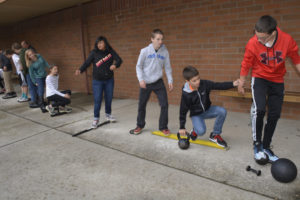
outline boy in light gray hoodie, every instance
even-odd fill
[[[172,69],[170,63],[169,54],[167,49],[163,43],[163,39],[164,35],[160,29],[153,29],[151,39],[152,43],[148,46],[142,49],[140,53],[136,67],[137,77],[139,82],[140,88],[139,100],[137,122],[137,128],[130,130],[130,134],[140,134],[145,125],[146,106],[152,92],[153,91],[157,96],[161,109],[159,120],[159,129],[166,135],[170,134],[168,127],[168,105],[167,92],[164,83],[162,79],[163,73],[163,69],[164,67],[168,82],[169,91],[173,91],[173,86]]]

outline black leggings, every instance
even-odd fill
[[[4,86],[4,82],[2,78],[0,76],[0,86],[3,90],[5,87]]]
[[[71,103],[71,100],[56,94],[48,97],[47,96],[48,102],[53,101],[54,101],[57,106],[63,106],[67,105]],[[66,94],[72,95],[71,94],[71,90],[64,90],[66,91],[61,91],[61,93]]]
[[[253,138],[254,142],[261,142],[262,138],[262,131],[264,122],[264,118],[266,111],[266,105],[268,108],[267,121],[264,128],[263,147],[265,148],[269,148],[271,143],[272,139],[277,123],[278,119],[280,118],[284,95],[284,83],[277,83],[266,80],[261,78],[257,78],[253,77],[251,85],[253,102],[252,109],[252,130]]]

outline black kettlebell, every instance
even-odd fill
[[[190,136],[187,132],[186,136],[187,134],[187,138],[182,138],[180,137],[180,133],[177,133],[177,135],[179,142],[178,140],[178,145],[180,149],[184,150],[189,148],[190,144],[189,139],[190,141]]]

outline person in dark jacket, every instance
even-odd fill
[[[30,44],[26,41],[25,40],[21,42],[21,44],[22,48],[27,49],[31,49],[36,53],[37,53],[36,49]]]
[[[224,90],[232,88],[238,86],[239,80],[231,82],[214,82],[207,80],[200,80],[199,73],[197,69],[191,66],[186,66],[183,71],[183,76],[186,81],[185,85],[183,86],[182,93],[180,108],[180,128],[179,132],[182,136],[186,135],[186,130],[185,126],[186,120],[186,115],[188,111],[190,111],[190,115],[194,129],[191,132],[191,139],[195,140],[197,137],[197,135],[201,136],[205,134],[206,130],[205,119],[216,118],[213,130],[209,136],[209,140],[223,147],[227,147],[227,143],[225,141],[220,135],[222,131],[223,124],[225,120],[227,112],[225,108],[218,106],[211,105],[210,97],[209,96],[211,90]]]
[[[1,57],[1,67],[3,71],[4,82],[6,93],[2,98],[4,99],[13,98],[17,96],[15,91],[14,88],[11,76],[12,76],[12,65],[10,59],[11,59],[11,55],[13,54],[12,50],[9,49],[4,52],[4,53]]]
[[[104,92],[105,102],[105,106],[106,120],[113,122],[117,120],[112,116],[111,105],[113,96],[114,82],[114,70],[120,67],[122,60],[119,56],[110,45],[107,40],[104,36],[99,36],[96,41],[94,48],[89,55],[87,59],[80,68],[75,71],[75,75],[78,75],[85,71],[89,67],[92,62],[93,64],[93,79],[92,83],[94,100],[94,119],[92,124],[92,128],[97,128],[99,122],[100,112],[101,105],[103,92]]]
[[[2,49],[0,49],[0,85],[1,91],[0,89],[0,94],[4,94],[5,92],[4,79],[3,75],[2,62],[2,56],[4,56],[3,53]]]

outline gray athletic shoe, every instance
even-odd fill
[[[112,122],[116,122],[116,121],[115,117],[110,114],[106,114],[106,120]]]
[[[100,120],[93,120],[92,126],[91,127],[95,129],[96,128],[98,127],[99,121]]]
[[[46,109],[50,114],[51,115],[55,115],[56,113],[55,109],[51,106],[51,108],[48,104],[46,107]]]

